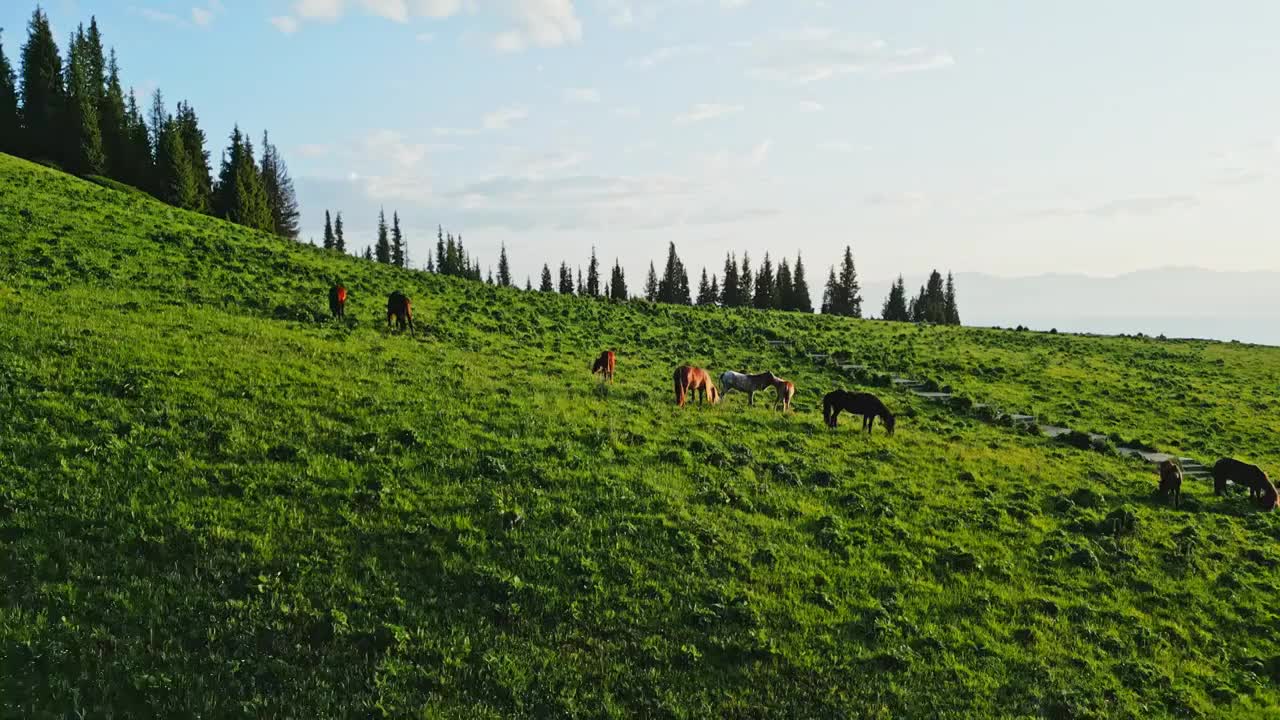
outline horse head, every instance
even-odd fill
[[[891,413],[886,412],[882,417],[882,420],[888,435],[892,436],[895,431],[896,420],[895,416]]]

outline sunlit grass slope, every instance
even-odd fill
[[[1101,426],[1142,417],[1141,434],[1210,450],[1257,438],[1263,458],[1273,457],[1272,350],[1006,335],[789,316],[609,303],[524,293],[382,267],[275,240],[0,155],[0,716],[514,717],[1273,717],[1280,705],[1280,642],[1276,641],[1280,519],[1191,484],[1180,512],[1153,500],[1154,474],[1139,462],[1071,449],[882,391],[903,417],[895,438],[824,429],[814,406],[824,392],[848,381],[798,355],[797,347],[855,350],[867,360],[946,380],[963,391],[1037,403],[1019,379],[1036,382]],[[799,385],[798,412],[786,417],[734,395],[718,407],[675,409],[669,373],[683,361],[720,369],[776,370]],[[385,294],[400,287],[412,296],[425,332],[417,338],[387,334],[377,317]],[[325,289],[338,276],[353,290],[350,324],[325,321]],[[587,373],[591,358],[605,346],[619,349],[619,382],[606,390]],[[1135,364],[1135,357],[1172,368],[1169,388]],[[1144,402],[1177,393],[1165,420]]]

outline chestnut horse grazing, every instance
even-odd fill
[[[677,405],[684,407],[690,390],[698,396],[699,405],[708,399],[713,405],[719,401],[719,393],[706,370],[685,365],[677,368],[674,374],[674,387]]]
[[[1158,469],[1159,475],[1159,494],[1169,498],[1176,509],[1180,505],[1181,487],[1183,476],[1181,467],[1170,458],[1161,462]]]
[[[794,383],[781,378],[775,378],[773,385],[777,395],[775,405],[785,412],[791,409],[794,396],[796,391]]]
[[[733,390],[748,393],[749,405],[754,405],[754,393],[765,389],[773,385],[778,378],[770,372],[752,375],[731,371],[726,371],[720,375],[720,381],[726,395]]]
[[[1261,468],[1230,458],[1225,458],[1218,461],[1211,470],[1214,478],[1215,494],[1220,495],[1224,494],[1228,480],[1249,490],[1251,497],[1258,501],[1263,510],[1273,510],[1277,504],[1277,490]]]
[[[867,393],[852,393],[842,390],[837,390],[825,395],[823,402],[824,420],[829,427],[833,428],[837,427],[837,417],[841,411],[846,411],[863,417],[863,429],[870,435],[876,416],[881,418],[888,435],[893,435],[896,421],[894,416],[877,396]]]
[[[410,299],[400,291],[395,291],[388,297],[387,306],[387,327],[391,327],[393,317],[395,318],[397,327],[402,333],[406,328],[414,335],[414,324]]]
[[[345,306],[348,296],[346,287],[340,283],[332,286],[329,292],[329,304],[331,313],[335,319],[341,319],[345,317]]]
[[[592,373],[602,373],[602,381],[608,381],[611,385],[614,377],[616,362],[615,350],[606,350],[595,361],[592,368]]]

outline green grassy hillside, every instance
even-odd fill
[[[855,420],[829,432],[814,407],[828,389],[853,383],[803,351],[845,351],[875,367],[917,373],[978,399],[1068,416],[1076,424],[1194,450],[1277,460],[1275,390],[1280,353],[1263,348],[1058,337],[592,301],[519,292],[373,265],[267,237],[0,155],[0,694],[0,716],[579,717],[1273,717],[1280,710],[1279,517],[1191,482],[1178,512],[1153,499],[1154,473],[1142,462],[1056,444],[882,389],[902,417],[896,437],[858,435]],[[784,416],[734,395],[717,407],[674,408],[670,372],[682,361],[722,369],[774,370],[798,383],[797,413]],[[412,296],[424,332],[415,338],[386,333],[379,316],[385,294],[400,287]],[[348,324],[325,321],[327,284],[338,276],[353,290]],[[604,389],[587,372],[592,356],[610,345],[619,349],[618,384]]]

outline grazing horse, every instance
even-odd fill
[[[391,327],[393,317],[395,318],[397,327],[402,333],[406,328],[414,335],[414,324],[410,299],[400,291],[395,291],[388,297],[387,306],[387,327]]]
[[[348,296],[347,290],[343,284],[334,284],[329,291],[329,306],[332,314],[335,319],[341,319],[345,317],[345,306]]]
[[[775,389],[777,396],[775,407],[780,407],[784,412],[792,409],[792,401],[796,391],[794,383],[781,378],[775,378],[773,385]]]
[[[868,393],[852,393],[842,390],[837,390],[825,395],[823,402],[823,413],[826,424],[833,429],[837,426],[837,417],[841,411],[846,411],[863,417],[863,429],[870,435],[876,416],[881,418],[888,435],[893,435],[896,422],[895,417],[878,397]]]
[[[720,381],[726,395],[733,390],[748,393],[749,405],[754,405],[754,393],[765,389],[773,385],[778,378],[770,372],[752,375],[731,371],[726,371],[720,375]]]
[[[1159,466],[1159,494],[1169,498],[1172,502],[1175,508],[1180,507],[1181,487],[1183,479],[1183,472],[1179,465],[1171,459],[1165,459]]]
[[[1214,465],[1212,472],[1214,478],[1215,494],[1220,495],[1224,494],[1228,480],[1249,490],[1251,497],[1258,501],[1263,510],[1273,510],[1277,504],[1277,490],[1261,468],[1230,458],[1223,458]]]
[[[709,398],[711,404],[716,404],[719,400],[720,395],[706,370],[685,365],[677,368],[674,374],[674,386],[676,401],[679,406],[684,407],[689,391],[694,392],[698,397],[699,405]]]
[[[602,381],[607,381],[612,385],[614,376],[616,363],[615,350],[605,350],[595,361],[592,368],[592,374],[598,373],[602,373]]]

